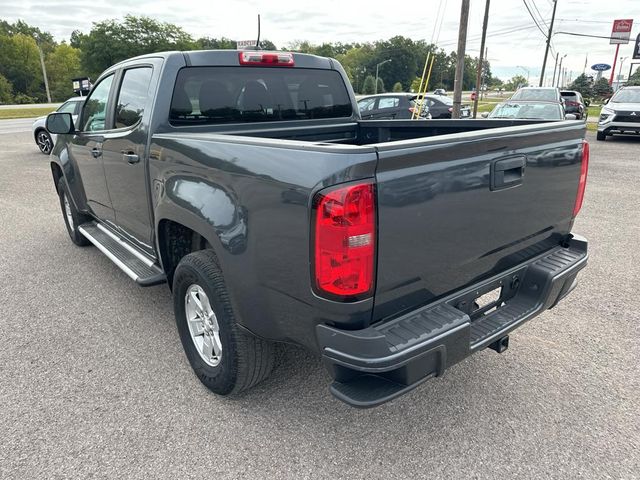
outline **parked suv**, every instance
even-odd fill
[[[419,110],[421,119],[431,118],[427,104],[420,107],[417,94],[408,93],[389,93],[375,95],[362,98],[358,101],[358,107],[360,111],[362,119],[412,119],[415,111]]]
[[[587,111],[585,103],[582,97],[580,93],[581,92],[564,90],[560,92],[565,106],[565,113],[575,115],[577,120],[587,119]]]
[[[606,137],[618,133],[631,133],[640,134],[640,86],[622,87],[617,91],[606,104],[602,107],[598,123],[597,140],[604,141]]]

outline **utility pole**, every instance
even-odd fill
[[[454,89],[452,117],[454,119],[459,119],[460,115],[462,95],[462,88],[464,69],[464,62],[468,21],[470,4],[470,0],[462,0],[461,14],[460,19],[458,44],[457,47],[457,61],[455,70]]]
[[[485,52],[485,43],[490,3],[490,0],[486,0],[485,5],[485,12],[484,16],[482,33],[480,49],[479,61],[477,70],[476,83],[476,96],[474,101],[473,112],[473,118],[476,118],[477,114],[478,104],[479,97],[482,90],[482,78],[483,64],[486,57],[482,56]]]
[[[51,97],[50,93],[49,86],[46,69],[42,50],[40,47],[39,43],[36,42],[39,53],[40,60],[44,81],[45,87],[48,103],[51,103]]]
[[[555,62],[553,76],[551,84],[552,87],[555,86],[556,74],[557,69],[558,65],[559,52],[558,52],[555,57]]]
[[[562,72],[562,67],[563,59],[568,55],[566,54],[560,58],[560,60],[558,72],[558,85],[556,86],[560,87],[560,79]]]
[[[555,17],[557,4],[557,0],[553,0],[553,9],[552,16],[547,37],[546,47],[545,52],[539,84],[540,87],[542,87],[543,83],[546,65],[552,34]]]

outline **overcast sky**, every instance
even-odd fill
[[[393,2],[333,0],[317,0],[310,2],[291,0],[244,0],[240,2],[211,0],[114,0],[93,2],[84,0],[0,0],[0,17],[12,22],[19,18],[50,32],[59,40],[68,39],[73,30],[90,31],[92,22],[113,18],[120,18],[127,14],[151,16],[156,19],[177,24],[194,36],[226,37],[237,40],[254,38],[256,34],[256,15],[260,12],[262,20],[262,37],[271,40],[280,48],[295,40],[308,40],[314,43],[329,41],[356,42],[373,41],[399,35],[431,41],[441,0],[401,1],[392,9]],[[521,0],[491,0],[487,48],[494,74],[506,78],[529,69],[532,78],[539,74],[543,56],[545,39],[534,23]],[[555,32],[573,32],[606,36],[610,35],[613,18],[634,18],[632,40],[640,33],[640,0],[558,0]],[[587,55],[589,67],[596,62],[612,64],[615,50],[606,39],[569,36],[557,33],[552,38],[553,51],[568,55],[563,63],[576,75],[582,73]],[[442,0],[444,16],[437,43],[447,51],[455,50],[461,0]],[[478,55],[485,0],[472,0],[468,33],[467,54]],[[552,0],[527,0],[534,13],[547,21],[551,18]],[[621,45],[619,56],[632,56],[633,45]],[[555,62],[551,59],[551,74]],[[626,72],[631,60],[626,60]]]

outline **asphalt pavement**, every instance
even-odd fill
[[[0,139],[0,478],[161,478],[264,479],[545,478],[640,479],[640,218],[640,138],[619,138],[597,143],[591,133],[591,167],[584,206],[574,230],[590,239],[590,262],[574,292],[556,308],[541,315],[512,334],[509,350],[500,355],[490,350],[478,353],[400,399],[371,410],[356,410],[332,398],[327,389],[329,378],[316,357],[294,347],[279,348],[279,364],[270,379],[236,399],[219,398],[204,388],[192,373],[177,336],[168,287],[140,288],[96,249],[72,246],[65,230],[47,158],[40,154],[29,132],[17,133],[7,127]]]

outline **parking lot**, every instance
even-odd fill
[[[270,379],[237,399],[220,399],[205,389],[191,371],[177,334],[168,287],[140,288],[95,248],[73,247],[65,231],[47,157],[39,153],[28,128],[0,124],[0,399],[0,477],[5,478],[308,478],[640,478],[640,187],[640,138],[615,138],[599,143],[590,132],[591,165],[584,207],[573,229],[590,240],[590,262],[576,291],[558,306],[513,333],[508,351],[501,355],[489,350],[479,353],[396,401],[371,410],[355,410],[329,396],[329,378],[317,358],[297,348],[280,347],[279,364]]]

